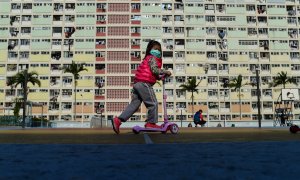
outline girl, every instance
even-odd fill
[[[152,40],[148,43],[145,56],[142,62],[139,66],[137,70],[135,75],[131,102],[121,114],[120,116],[114,118],[112,121],[113,130],[118,134],[120,133],[120,126],[122,122],[126,122],[137,110],[143,101],[148,111],[148,118],[147,116],[145,127],[148,128],[159,128],[161,127],[155,124],[158,122],[158,103],[152,86],[159,80],[159,74],[165,74],[166,76],[170,76],[172,72],[161,69],[162,65],[162,61],[161,56],[162,53],[161,48],[161,44],[156,41]]]

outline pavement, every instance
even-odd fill
[[[300,133],[291,134],[287,128],[181,128],[179,134],[143,133],[136,135],[132,133],[130,129],[121,129],[121,135],[114,134],[111,129],[12,129],[0,129],[0,179],[102,179],[196,179],[279,179],[296,178],[299,171]],[[146,140],[148,137],[151,141]]]

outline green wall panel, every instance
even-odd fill
[[[10,26],[10,18],[9,17],[5,18],[1,18],[1,15],[0,17],[0,25]]]
[[[160,13],[162,11],[161,6],[151,6],[153,5],[149,6],[145,6],[145,5],[143,2],[141,5],[141,12],[144,13]]]
[[[11,10],[11,6],[9,2],[0,2],[0,13],[3,14],[9,14]]]
[[[142,17],[141,20],[142,25],[161,25],[161,17],[155,18],[148,18]]]
[[[74,34],[75,37],[88,37],[95,36],[95,30],[93,29],[89,30],[76,30]]]
[[[49,18],[40,18],[42,17],[37,18],[33,18],[32,20],[32,24],[35,25],[48,25],[52,24],[52,16],[47,17]]]
[[[198,7],[196,6],[192,7],[186,6],[184,8],[184,13],[199,14],[203,14],[204,12],[204,7]]]
[[[205,41],[201,42],[187,42],[186,45],[186,49],[189,50],[202,50],[206,49],[206,45]]]
[[[158,35],[160,37],[162,34],[162,30],[160,29],[142,29],[141,31],[141,35],[142,37],[151,36],[157,37]]]
[[[95,47],[95,42],[75,42],[74,46],[76,50],[77,49],[94,49]]]
[[[7,50],[8,44],[8,42],[0,42],[0,49],[3,50]]]
[[[43,49],[43,50],[47,49],[47,50],[51,49],[51,43],[49,42],[31,42],[31,49],[34,50],[39,50]]]
[[[94,13],[96,11],[96,7],[94,6],[87,6],[86,4],[83,6],[76,6],[76,9],[75,9],[77,13]]]
[[[44,6],[44,4],[43,2],[43,6],[34,6],[33,4],[32,11],[34,13],[51,13],[53,11],[53,7],[48,5]],[[46,4],[48,4],[47,2]]]
[[[286,9],[284,8],[279,8],[275,7],[277,8],[268,8],[267,10],[267,14],[270,15],[286,15],[287,13]]]
[[[8,28],[4,30],[0,30],[0,38],[5,38],[9,37],[9,32]]]

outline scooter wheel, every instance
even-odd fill
[[[177,134],[179,130],[179,127],[175,124],[173,124],[169,126],[170,132],[173,134]]]
[[[296,125],[292,125],[292,127],[291,125],[289,129],[290,131],[290,132],[295,134],[296,133],[299,131],[299,127]]]
[[[137,131],[134,129],[132,129],[133,133],[135,134],[139,134],[139,131]]]

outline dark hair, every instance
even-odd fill
[[[146,53],[144,58],[148,55],[150,55],[150,52],[153,47],[153,46],[158,45],[161,47],[161,45],[158,41],[152,40],[150,40],[147,46]]]

